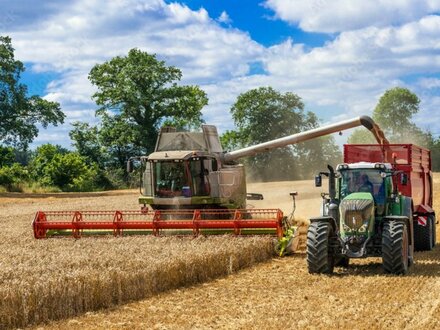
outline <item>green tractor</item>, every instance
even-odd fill
[[[407,174],[396,170],[390,163],[375,163],[360,162],[349,164],[341,164],[337,166],[336,171],[328,165],[328,172],[321,172],[315,179],[315,185],[319,187],[322,183],[322,175],[327,176],[329,181],[329,193],[322,193],[323,200],[321,216],[310,220],[310,224],[307,236],[307,260],[309,273],[332,273],[335,266],[348,267],[350,258],[382,257],[383,266],[385,273],[400,274],[405,274],[413,261],[414,241],[413,236],[412,201],[411,197],[404,196],[398,190],[398,186],[406,186],[408,179]]]

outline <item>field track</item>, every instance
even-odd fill
[[[338,267],[335,277],[308,275],[303,252],[290,257],[268,261],[223,278],[186,288],[168,291],[143,300],[100,312],[89,312],[82,316],[35,327],[39,329],[105,329],[109,328],[134,329],[156,328],[161,329],[188,328],[330,328],[390,328],[429,329],[440,328],[440,252],[438,246],[434,251],[416,254],[416,264],[407,277],[384,276],[379,259],[358,260],[347,270]],[[37,248],[53,251],[61,240],[49,240],[36,243],[31,236],[30,222],[34,211],[38,209],[111,209],[122,206],[127,209],[136,209],[136,193],[124,192],[124,195],[95,196],[91,194],[86,197],[34,198],[0,197],[2,228],[2,248],[8,250],[0,259],[3,265],[14,260],[14,245],[24,246],[28,253]],[[289,191],[296,190],[300,193],[297,212],[300,218],[306,218],[319,213],[319,192],[310,181],[283,183],[250,184],[249,192],[262,192],[266,200],[259,202],[252,202],[254,207],[281,207],[287,214],[291,209]],[[110,242],[97,242],[93,239],[83,238],[77,248],[85,248],[89,251],[108,247]],[[71,265],[72,272],[87,266],[87,262],[94,260],[91,256],[85,256],[83,265],[75,257],[76,265]],[[436,197],[440,192],[440,176],[436,176]],[[440,203],[437,197],[435,208],[439,211]],[[117,240],[118,250],[124,244]],[[61,265],[68,265],[68,261],[60,261]],[[107,253],[100,251],[104,259]],[[41,256],[44,252],[40,251],[35,254]],[[67,247],[73,242],[67,241]]]

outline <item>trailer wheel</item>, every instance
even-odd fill
[[[310,224],[307,235],[307,260],[309,273],[328,274],[333,273],[334,265],[334,255],[330,245],[330,238],[333,234],[333,230],[330,224],[326,222],[314,222]]]
[[[414,224],[414,233],[415,251],[431,251],[434,245],[435,238],[433,234],[435,230],[435,224],[433,220],[432,221],[432,216],[428,216],[426,226],[422,226],[417,223],[417,220]]]
[[[434,248],[436,244],[436,219],[435,215],[430,215],[430,219],[432,224],[432,248]]]
[[[399,274],[404,274],[408,271],[409,261],[409,244],[407,227],[405,223],[391,220],[392,221],[385,222],[382,233],[382,253],[383,267],[386,273]]]

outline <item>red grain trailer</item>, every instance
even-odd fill
[[[431,168],[431,155],[429,150],[412,144],[392,144],[388,145],[368,144],[348,144],[344,146],[344,163],[371,162],[386,163],[390,158],[392,164],[396,170],[406,173],[408,180],[405,184],[397,179],[398,190],[404,195],[412,198],[413,204],[414,237],[416,250],[431,250],[435,244],[436,240],[436,224],[435,213],[433,209],[433,180]]]

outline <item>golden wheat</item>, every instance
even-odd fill
[[[407,276],[384,275],[380,258],[372,258],[361,260],[354,260],[348,269],[336,267],[334,276],[316,275],[308,274],[304,253],[281,259],[277,258],[242,271],[236,274],[183,290],[175,290],[159,295],[155,295],[145,300],[128,304],[116,309],[90,313],[84,316],[66,321],[56,322],[44,328],[48,330],[63,329],[207,329],[217,328],[226,329],[301,329],[305,328],[318,329],[404,329],[440,329],[440,249],[438,245],[433,251],[416,253],[414,265]],[[288,191],[291,185],[300,192],[307,189],[313,182],[308,182],[302,186],[297,182],[273,185],[274,192]],[[435,196],[434,209],[440,210],[440,175],[435,175]],[[319,207],[319,196],[313,201],[302,200],[301,203],[311,204],[307,212],[316,214],[314,208]],[[261,184],[259,188],[265,188],[268,196],[271,184]],[[288,196],[284,201],[279,201],[288,203]]]
[[[148,299],[123,306],[112,311],[88,313],[84,316],[48,325],[48,329],[167,328],[289,328],[295,327],[329,328],[365,328],[440,327],[440,300],[437,296],[440,289],[440,251],[417,253],[416,264],[407,277],[384,276],[381,270],[380,259],[358,260],[349,270],[338,269],[334,277],[308,275],[304,255],[273,260],[236,275],[184,290],[176,290],[160,295],[156,293],[209,280],[269,258],[272,254],[271,239],[258,238],[215,237],[192,239],[143,237],[66,239],[34,240],[30,225],[35,210],[137,208],[135,194],[108,196],[71,197],[40,199],[0,198],[0,328],[22,327],[68,317],[148,297]],[[288,191],[299,190],[299,215],[306,217],[319,214],[319,193],[308,196],[313,183],[309,181],[254,186],[266,195],[265,205],[256,203],[255,207],[282,207],[287,214],[290,206]],[[440,208],[440,176],[435,176],[435,210]],[[284,196],[272,201],[270,197],[273,192]]]
[[[68,209],[114,208],[132,206],[137,208],[135,194],[126,195],[128,196],[49,199],[2,199],[0,206],[1,215],[0,250],[0,329],[26,326],[74,316],[88,311],[111,307],[123,303],[148,297],[159,292],[209,280],[224,275],[232,273],[240,269],[269,258],[273,255],[272,238],[243,238],[227,236],[204,238],[153,237],[149,236],[116,238],[112,237],[86,238],[79,240],[68,238],[37,240],[33,238],[31,224],[32,214],[38,209],[62,209],[66,203]]]

